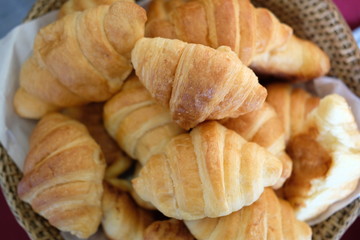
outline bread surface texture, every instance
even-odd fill
[[[14,105],[16,111],[21,117],[37,119],[49,112],[63,108],[83,105],[90,102],[101,102],[107,100],[116,93],[132,70],[130,54],[137,40],[143,37],[146,18],[145,10],[134,3],[119,1],[111,5],[101,5],[97,7],[88,9],[83,12],[76,12],[66,16],[42,28],[37,35],[34,42],[33,55],[23,64],[20,74],[20,89],[15,93]]]
[[[360,178],[360,134],[352,113],[345,99],[337,94],[331,94],[320,100],[319,104],[308,116],[302,128],[299,133],[291,138],[287,147],[287,150],[294,163],[294,170],[292,175],[284,186],[284,195],[295,208],[298,219],[303,220],[310,220],[327,210],[330,205],[346,197],[355,190]]]
[[[172,40],[161,38],[143,38],[137,42],[132,53],[132,62],[139,79],[155,100],[168,109],[169,109],[173,120],[182,127],[187,130],[206,120],[213,120],[222,119],[228,117],[235,117],[255,110],[261,107],[267,95],[265,88],[259,84],[256,75],[240,61],[236,54],[227,47],[220,47],[216,50],[209,47],[198,44],[190,44],[177,40]]]
[[[34,211],[49,220],[50,224],[63,231],[67,231],[81,238],[86,238],[96,232],[100,222],[102,213],[101,208],[101,199],[103,191],[102,182],[104,176],[105,164],[104,157],[99,146],[90,136],[84,125],[61,114],[54,113],[47,115],[38,123],[33,132],[30,139],[30,150],[25,160],[24,171],[24,175],[18,186],[18,193],[21,199],[31,205]]]
[[[248,142],[235,132],[227,129],[217,122],[211,121],[198,126],[189,133],[180,135],[171,140],[163,153],[153,156],[141,170],[138,177],[132,180],[135,191],[146,201],[150,202],[166,216],[181,219],[192,220],[207,217],[217,217],[227,215],[244,207],[251,204],[258,199],[265,187],[274,185],[281,176],[282,166],[281,161],[263,148],[254,143]]]
[[[192,234],[199,240],[221,240],[225,239],[240,240],[266,240],[270,239],[303,240],[310,240],[312,233],[311,229],[307,224],[296,219],[294,211],[288,202],[278,198],[271,189],[265,189],[260,198],[250,206],[245,207],[238,211],[226,216],[218,218],[207,218],[191,221],[185,221],[186,225]]]

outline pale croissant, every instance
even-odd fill
[[[292,162],[288,155],[285,152],[285,133],[280,119],[271,105],[265,102],[261,108],[250,113],[241,116],[237,118],[230,118],[221,122],[224,126],[240,134],[245,140],[254,142],[267,149],[271,153],[280,159],[283,165],[283,169],[281,177],[277,183],[273,188],[277,189],[281,187],[285,181],[290,176],[292,169]]]
[[[319,97],[313,96],[304,90],[299,88],[294,88],[289,84],[271,84],[267,86],[268,95],[266,101],[274,108],[282,122],[283,126],[285,130],[285,138],[287,142],[291,138],[289,137],[296,135],[302,128],[308,115],[312,110],[318,106],[320,99]]]
[[[49,220],[50,224],[63,231],[67,231],[81,238],[86,238],[96,232],[100,222],[102,213],[101,208],[101,199],[103,191],[102,183],[105,167],[105,161],[100,148],[90,136],[85,126],[60,114],[51,114],[46,116],[38,123],[33,132],[30,139],[30,150],[26,158],[24,168],[24,176],[18,186],[18,193],[20,198],[24,201],[28,202],[37,213]]]
[[[187,228],[182,221],[174,219],[169,219],[171,220],[162,221],[158,221],[154,222],[146,228],[144,235],[144,240],[195,240],[195,239],[191,234]]]
[[[297,38],[290,27],[282,23],[267,9],[254,7],[249,0],[195,0],[191,1],[181,0],[153,0],[148,11],[149,19],[146,29],[146,37],[161,37],[182,40],[191,43],[197,43],[217,48],[221,46],[229,46],[239,57],[245,65],[249,65],[258,72],[287,78],[292,81],[300,81],[309,80],[327,73],[330,68],[330,62],[328,57],[321,49],[311,42]]]
[[[122,165],[121,171],[124,171],[131,163],[130,159],[126,157],[117,144],[111,137],[107,132],[104,126],[102,117],[103,109],[103,103],[91,103],[84,106],[64,109],[62,113],[70,117],[79,121],[86,126],[90,134],[94,139],[100,146],[104,154],[107,164],[109,165],[116,162],[117,169],[117,173],[120,174],[119,166]]]
[[[255,203],[227,216],[216,218],[208,218],[192,221],[185,221],[186,225],[192,234],[199,240],[223,240],[227,239],[236,240],[269,240],[273,239],[280,240],[310,240],[312,233],[311,229],[307,224],[296,219],[294,212],[289,203],[281,199],[279,199],[271,189],[266,189],[261,196]]]
[[[89,102],[100,102],[108,99],[119,90],[124,80],[132,71],[130,59],[130,53],[136,41],[143,36],[146,17],[145,10],[133,3],[119,1],[110,6],[104,5],[89,9],[83,12],[77,12],[69,15],[41,29],[35,39],[33,55],[23,64],[20,75],[20,89],[16,92],[14,100],[15,110],[20,116],[28,118],[39,118],[48,112],[67,107],[83,105]]]
[[[138,177],[133,180],[133,187],[142,199],[150,202],[160,211],[167,216],[179,219],[192,220],[207,217],[217,217],[227,215],[252,203],[258,199],[265,187],[274,185],[280,177],[282,169],[282,165],[280,161],[266,150],[254,143],[247,142],[235,132],[214,121],[201,124],[188,134],[183,134],[173,138],[169,143],[163,153],[153,156],[141,170]]]
[[[161,152],[171,138],[185,132],[185,131],[172,121],[169,111],[164,108],[154,100],[148,92],[139,81],[136,76],[131,76],[125,83],[121,91],[108,101],[104,107],[104,122],[106,129],[112,137],[116,140],[119,145],[128,155],[134,159],[139,160],[141,164],[145,164],[151,156]]]
[[[104,185],[104,193],[102,203],[103,214],[102,225],[104,231],[106,236],[111,240],[123,240],[127,239],[136,240],[143,240],[144,232],[147,226],[151,224],[154,220],[153,214],[149,211],[139,208],[127,193],[121,192],[108,185]]]
[[[206,120],[215,120],[230,117],[235,117],[260,108],[266,97],[266,89],[259,84],[256,76],[251,70],[241,63],[234,52],[227,47],[221,47],[217,50],[198,44],[190,44],[177,40],[172,40],[160,38],[148,39],[150,38],[143,38],[137,42],[132,52],[132,62],[136,71],[136,75],[157,101],[165,107],[169,108],[173,119],[178,124],[185,129],[189,129]]]
[[[296,135],[291,138],[287,147],[287,151],[293,161],[294,167],[292,175],[285,184],[283,190],[285,199],[286,197],[295,208],[298,219],[308,221],[322,213],[333,203],[346,197],[353,192],[358,184],[360,176],[360,133],[351,111],[344,98],[338,95],[333,94],[321,99],[319,106],[314,109],[308,116],[301,129]]]
[[[110,5],[119,0],[68,0],[67,2],[63,4],[59,11],[58,18],[64,17],[66,15],[71,14],[77,11],[83,11],[87,9],[95,7],[101,5]],[[134,2],[133,0],[121,0],[124,1]]]

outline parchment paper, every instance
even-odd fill
[[[19,73],[22,63],[30,56],[34,39],[36,34],[41,27],[55,20],[57,11],[48,14],[33,21],[20,25],[14,29],[0,41],[0,94],[0,140],[21,171],[22,170],[25,157],[28,150],[28,142],[29,136],[36,122],[20,118],[15,114],[12,103],[14,94],[18,87]],[[307,84],[307,88],[314,88],[316,93],[321,97],[331,93],[337,93],[346,98],[355,116],[358,126],[360,126],[360,100],[340,81],[336,79],[327,77],[323,77],[314,80],[311,84]],[[358,185],[357,190],[350,196],[343,200],[332,205],[327,211],[309,224],[314,224],[324,220],[338,210],[346,206],[356,198],[360,196],[360,185]],[[100,230],[98,233],[90,238],[93,240],[99,240],[106,239]],[[65,232],[63,236],[68,240],[76,238]]]

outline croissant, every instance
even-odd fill
[[[140,208],[133,201],[128,195],[128,194],[118,191],[111,186],[105,185],[104,189],[104,193],[102,203],[103,214],[102,225],[106,236],[111,240],[121,240],[125,239],[138,240],[143,240],[144,232],[147,226],[151,224],[154,220],[153,214],[150,212]]]
[[[132,75],[125,83],[121,91],[108,101],[104,107],[104,121],[105,127],[109,134],[114,138],[122,149],[131,157],[140,161],[141,164],[145,164],[151,156],[161,152],[165,145],[169,142],[171,138],[185,132],[185,131],[172,121],[169,112],[155,101],[139,81],[137,77]]]
[[[83,12],[78,12],[69,15],[41,29],[35,39],[33,55],[23,64],[20,75],[20,89],[16,92],[14,100],[15,110],[20,116],[28,118],[39,118],[48,112],[62,108],[83,105],[89,102],[100,102],[108,99],[119,90],[124,80],[132,71],[130,59],[130,53],[136,41],[143,36],[146,17],[145,10],[133,3],[119,1],[110,6],[104,5],[89,9]],[[39,110],[31,105],[42,105]],[[31,102],[24,103],[24,98]]]
[[[154,222],[146,228],[144,236],[144,240],[195,240],[195,239],[191,234],[182,221],[181,221],[174,219],[169,219],[171,220],[162,221],[158,221]]]
[[[276,239],[299,240],[310,240],[312,233],[311,229],[307,224],[296,219],[294,212],[289,203],[281,199],[279,199],[271,189],[265,189],[261,196],[256,202],[249,206],[245,207],[238,211],[226,216],[218,218],[207,218],[191,221],[185,221],[186,225],[192,234],[199,240],[222,240],[226,239],[237,240],[259,240]]]
[[[207,217],[217,217],[226,215],[252,203],[259,197],[265,187],[274,185],[280,177],[283,166],[279,160],[263,148],[254,143],[247,142],[240,135],[216,122],[212,121],[200,125],[192,130],[189,134],[183,134],[173,138],[168,144],[164,152],[153,156],[141,170],[138,177],[132,180],[134,189],[143,200],[151,202],[156,208],[166,216],[178,219],[192,220]]]
[[[95,7],[101,5],[110,5],[119,0],[69,0],[63,4],[59,11],[58,18],[61,18],[65,16],[66,15],[71,14],[77,11],[83,11],[87,9]],[[124,1],[134,2],[135,1],[129,0],[121,0]]]
[[[217,50],[198,44],[188,44],[178,40],[173,40],[158,38],[153,39],[143,38],[137,42],[132,52],[132,63],[140,80],[155,99],[164,106],[170,109],[173,120],[178,124],[185,129],[189,129],[206,120],[215,120],[230,117],[235,117],[260,108],[266,97],[266,89],[259,84],[256,76],[250,69],[243,65],[236,55],[227,47],[221,47]]]
[[[224,126],[240,134],[245,140],[254,142],[265,148],[281,160],[283,167],[281,177],[277,183],[272,187],[276,189],[280,188],[288,177],[290,176],[292,168],[292,162],[288,155],[285,152],[285,135],[281,120],[280,120],[272,106],[265,102],[261,108],[250,113],[248,113],[237,118],[230,118],[221,122]]]
[[[285,138],[287,142],[291,138],[289,137],[296,135],[302,128],[308,115],[313,109],[317,107],[320,101],[320,98],[311,95],[304,90],[299,88],[294,88],[289,84],[281,84],[277,83],[275,84],[271,84],[267,86],[268,95],[266,100],[269,104],[273,106],[278,115],[282,122],[283,126],[285,130]]]
[[[124,171],[129,167],[131,162],[129,158],[126,157],[116,143],[107,132],[103,124],[102,116],[103,108],[104,103],[91,103],[84,106],[64,109],[62,113],[70,117],[79,121],[86,126],[90,134],[94,139],[100,146],[105,157],[107,164],[117,163],[116,167],[123,164],[122,171]],[[118,171],[118,174],[122,173]]]
[[[359,181],[360,175],[360,133],[350,109],[344,98],[338,95],[334,94],[321,99],[319,105],[308,116],[302,128],[299,133],[291,138],[287,147],[287,151],[292,159],[294,164],[293,173],[284,186],[283,192],[286,199],[295,207],[297,218],[306,221],[310,220],[322,213],[333,203],[344,198],[354,191]]]
[[[60,114],[55,113],[46,116],[38,123],[33,132],[30,139],[30,150],[26,158],[24,168],[24,175],[18,186],[18,192],[20,199],[30,204],[34,210],[42,216],[49,220],[50,224],[63,231],[68,231],[81,238],[86,238],[95,233],[101,220],[101,199],[103,191],[102,183],[105,167],[105,161],[100,148],[90,136],[85,126]]]
[[[149,10],[149,20],[146,27],[146,37],[161,37],[181,40],[191,43],[197,43],[217,48],[221,46],[229,46],[239,57],[245,65],[250,65],[255,70],[260,73],[273,75],[286,78],[292,81],[303,81],[327,74],[330,68],[330,62],[328,57],[321,49],[311,42],[297,38],[290,27],[282,23],[267,9],[254,7],[249,0],[195,0],[191,1],[183,0],[152,0]]]

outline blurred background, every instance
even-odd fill
[[[0,38],[4,37],[10,30],[23,21],[29,11],[35,0],[0,0]],[[0,227],[1,231],[0,239],[6,239],[27,240],[29,239],[24,231],[17,223],[14,217],[10,211],[1,192],[0,195]],[[360,43],[360,0],[334,0],[340,11],[344,16],[349,25],[354,32],[357,42]],[[360,239],[360,221],[359,218],[357,220],[345,234],[341,240],[351,240]]]

